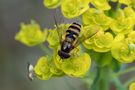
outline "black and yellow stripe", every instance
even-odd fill
[[[67,31],[66,32],[66,38],[71,39],[73,39],[75,42],[76,39],[79,35],[81,27],[81,25],[75,22],[73,22],[69,27]],[[70,41],[71,41],[71,40],[70,39]]]
[[[76,45],[78,41],[78,37],[80,33],[81,27],[82,26],[78,23],[75,22],[71,24],[66,31],[65,39],[63,40],[61,44],[61,48],[58,52],[58,55],[63,59],[69,58],[70,56],[70,51],[75,48]]]

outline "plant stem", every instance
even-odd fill
[[[101,68],[97,67],[97,73],[92,85],[91,90],[96,90],[98,84],[100,79],[100,69]]]
[[[92,90],[108,90],[109,88],[109,78],[110,80],[109,76],[110,78],[109,68],[107,67],[97,67],[97,76],[96,76],[92,86],[91,89]]]
[[[113,73],[112,75],[111,78],[112,76],[112,81],[113,81],[117,88],[117,90],[126,90],[126,87],[125,89],[124,84],[123,86],[119,79],[120,78],[116,77]]]
[[[128,73],[134,71],[135,71],[135,66],[128,68],[115,74],[116,77],[117,75],[117,77]]]
[[[135,77],[134,77],[130,79],[123,85],[128,88],[128,87],[131,83],[135,81]]]
[[[43,44],[39,44],[40,49],[44,51],[48,56],[51,56],[52,53],[49,48],[48,48]]]

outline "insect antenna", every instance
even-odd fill
[[[53,17],[54,19],[54,21],[56,28],[59,38],[61,44],[62,41],[62,36],[63,32],[61,27],[60,26],[61,23],[64,22],[64,18],[62,16],[60,12],[60,11],[59,7],[58,9],[55,9]],[[59,15],[58,16],[58,14],[59,14]]]

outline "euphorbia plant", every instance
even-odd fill
[[[47,8],[52,9],[59,7],[64,17],[69,19],[74,18],[78,18],[82,22],[82,26],[80,35],[80,39],[90,36],[92,33],[97,32],[93,36],[88,38],[83,41],[81,41],[80,45],[73,49],[71,53],[74,54],[70,58],[62,60],[58,55],[58,51],[61,45],[59,39],[58,33],[57,32],[56,27],[49,29],[45,28],[44,30],[41,30],[39,24],[32,20],[30,24],[21,24],[21,30],[16,34],[15,39],[26,45],[31,47],[39,45],[45,52],[45,56],[41,56],[34,67],[34,72],[37,78],[43,80],[47,80],[53,77],[62,77],[66,75],[68,76],[81,78],[85,81],[92,79],[92,84],[89,85],[90,90],[109,90],[112,82],[118,90],[127,90],[130,84],[135,80],[134,77],[131,77],[131,80],[127,81],[124,83],[119,80],[119,77],[122,75],[135,70],[135,67],[121,69],[122,66],[126,64],[131,63],[135,60],[135,33],[134,29],[135,21],[135,0],[44,0],[43,3]],[[70,24],[66,24],[62,23],[59,26],[64,37],[64,32],[67,30]],[[91,71],[90,67],[95,62],[95,69]],[[130,85],[130,90],[134,90],[134,83]],[[48,46],[44,46],[44,42],[48,42]],[[88,78],[86,78],[85,75],[88,71]],[[91,64],[91,60],[93,61]]]

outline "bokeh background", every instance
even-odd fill
[[[49,10],[43,6],[42,0],[0,0],[0,90],[87,90],[86,86],[80,79],[68,77],[58,78],[54,78],[50,80],[44,81],[39,80],[37,79],[32,82],[30,81],[29,80],[27,76],[28,71],[27,70],[27,62],[31,62],[31,63],[35,64],[37,59],[44,54],[39,48],[40,47],[31,47],[31,48],[24,45],[19,42],[15,41],[14,37],[17,32],[19,31],[21,22],[29,23],[31,19],[33,19],[37,21],[41,26],[42,28],[45,27],[52,27],[54,23],[53,17],[54,12],[53,10]]]

